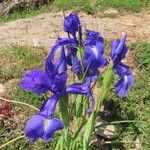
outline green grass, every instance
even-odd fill
[[[90,0],[56,0],[53,4],[53,10],[55,11],[59,11],[63,9],[71,9],[82,10],[86,12],[86,13],[90,13],[90,14],[94,13],[93,5]]]
[[[137,12],[141,10],[142,9],[147,10],[150,5],[150,1],[148,0],[97,0],[93,1],[89,0],[56,0],[54,1],[52,3],[52,0],[49,4],[45,5],[44,5],[37,9],[31,9],[29,8],[28,10],[16,11],[6,17],[2,16],[0,16],[0,24],[23,18],[28,18],[36,16],[42,13],[47,12],[54,11],[52,12],[62,11],[63,9],[67,10],[71,9],[74,11],[83,11],[89,14],[93,14],[99,11],[102,11],[108,8],[114,8],[120,10],[130,10],[134,12]]]
[[[67,0],[57,0],[54,2],[53,9],[59,11],[63,9],[77,9],[85,11],[87,13],[93,14],[94,13],[100,10],[101,10],[112,7],[118,9],[127,10],[138,11],[145,8],[149,6],[150,3],[149,0],[97,0],[93,1],[87,0],[71,0],[73,1]]]
[[[138,11],[144,8],[148,7],[149,3],[150,4],[149,0],[97,0],[97,4],[100,9],[105,9],[111,7],[118,9],[129,10]]]
[[[16,79],[21,77],[24,72],[33,68],[40,67],[40,68],[44,66],[44,64],[43,63],[47,52],[41,47],[36,48],[34,47],[30,47],[18,45],[11,45],[10,47],[2,48],[0,48],[0,57],[1,55],[0,64],[0,81],[2,82],[6,81],[10,79]]]
[[[145,69],[147,72],[150,68],[150,44],[148,43],[140,44],[140,43],[136,45],[135,46],[134,44],[132,49],[135,51],[137,51],[136,56],[136,62],[138,66],[139,69]]]

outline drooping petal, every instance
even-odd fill
[[[86,82],[86,85],[87,83],[90,87],[91,85],[91,83],[97,79],[99,75],[99,71],[97,68],[96,70],[94,69],[92,70],[88,70],[88,71],[85,78]]]
[[[127,74],[129,71],[130,67],[122,63],[120,63],[114,66],[114,72],[120,76]]]
[[[25,136],[32,142],[36,141],[38,138],[42,137],[43,133],[44,133],[43,126],[45,119],[45,117],[41,115],[36,115],[38,114],[32,116],[32,117],[27,123],[25,130]]]
[[[104,47],[103,43],[99,42],[95,42],[97,43],[95,45],[91,45],[85,46],[85,49],[86,53],[92,55],[96,58],[101,54],[103,54],[104,50],[105,47]]]
[[[91,95],[88,96],[91,102],[90,106],[87,111],[87,115],[90,116],[90,115],[94,109],[95,105],[95,101]]]
[[[127,92],[132,85],[134,84],[134,78],[132,74],[130,73],[127,74],[122,76],[115,86],[115,90],[118,95],[118,96],[122,98],[127,96]]]
[[[35,69],[31,70],[28,74],[27,72],[24,76],[24,79],[20,84],[22,88],[22,89],[31,91],[37,94],[42,94],[48,91],[49,90],[51,90],[51,82],[48,77],[46,73],[46,72],[43,71],[39,69]]]
[[[90,92],[90,87],[86,84],[78,83],[74,83],[76,84],[73,84],[67,87],[66,89],[66,93],[69,94],[86,94]]]
[[[92,96],[91,89],[90,90],[90,85],[86,83],[84,84],[80,83],[77,83],[73,84],[67,87],[66,90],[66,94],[84,94],[88,97],[91,102],[91,104],[87,112],[88,116],[90,115],[93,110],[95,106],[95,102]]]
[[[56,51],[59,47],[66,46],[64,45],[71,44],[76,45],[77,44],[75,39],[71,38],[60,38],[62,39],[58,39],[56,43],[52,48],[50,53],[48,57],[48,58],[51,62],[54,58]]]
[[[55,118],[46,118],[46,117],[42,115],[36,114],[37,115],[33,115],[32,117],[27,123],[25,130],[25,136],[32,142],[36,141],[38,138],[42,138],[45,142],[49,142],[53,136],[54,132],[56,132],[58,130],[62,130],[64,128],[64,124],[59,119]]]
[[[110,55],[113,60],[114,64],[120,63],[119,62],[123,59],[124,59],[126,54],[128,50],[128,47],[127,49],[125,42],[126,44],[126,39],[127,35],[125,35],[121,41],[119,40],[114,40],[112,43],[112,50]]]
[[[49,142],[53,136],[56,131],[61,130],[64,128],[64,125],[62,121],[56,118],[51,118],[53,119],[46,119],[43,126],[44,126],[44,133],[42,137],[45,142]]]
[[[54,95],[52,96],[42,104],[42,105],[39,112],[38,113],[38,114],[48,117],[53,117],[54,115],[57,104],[58,101],[61,95],[57,94],[58,95]]]
[[[66,60],[68,65],[72,66],[73,60],[76,56],[77,52],[77,48],[75,47],[73,46],[75,45],[72,45],[68,44],[67,46],[66,44],[67,54]]]

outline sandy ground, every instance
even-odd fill
[[[54,43],[58,36],[59,37],[64,37],[67,35],[63,30],[63,16],[62,12],[57,12],[59,13],[45,13],[33,18],[27,19],[21,19],[8,23],[1,25],[0,26],[0,46],[5,46],[11,43],[16,43],[32,45],[44,46],[48,50]],[[150,14],[141,12],[142,13],[130,14],[129,13],[126,15],[120,16],[113,19],[111,18],[100,18],[98,14],[94,16],[88,15],[84,13],[79,13],[79,16],[83,25],[84,25],[89,29],[95,30],[101,33],[105,39],[109,40],[117,38],[121,38],[123,34],[127,33],[128,35],[128,43],[139,42],[150,42]]]

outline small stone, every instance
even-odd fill
[[[134,141],[135,149],[136,150],[140,150],[141,148],[141,143],[139,139],[138,138]]]
[[[110,8],[106,10],[105,9],[104,14],[108,14],[108,15],[112,14],[116,14],[117,15],[118,14],[118,10],[111,8]]]
[[[7,90],[4,85],[0,83],[0,96],[4,96],[7,92]]]

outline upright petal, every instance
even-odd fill
[[[81,25],[80,26],[80,21],[76,13],[71,13],[70,15],[65,18],[64,23],[64,31],[69,33],[72,34],[73,37],[76,38],[76,32],[80,30],[79,29]]]
[[[27,72],[24,76],[24,79],[20,84],[22,88],[22,89],[31,91],[37,94],[42,94],[48,91],[49,90],[51,90],[51,82],[48,77],[46,73],[46,72],[43,71],[39,69],[35,69],[31,70],[28,74]]]
[[[127,54],[128,47],[127,49],[125,42],[126,44],[126,39],[127,35],[125,35],[121,41],[119,40],[114,40],[112,43],[112,50],[110,55],[113,60],[114,64],[116,64],[120,62],[124,57],[125,59],[126,52]]]
[[[64,92],[64,91],[66,87],[67,77],[68,77],[67,72],[63,72],[55,76],[54,80],[53,81],[53,86],[54,84],[53,88],[55,89],[53,89],[54,93],[58,93],[56,94],[60,93]]]
[[[86,38],[87,38],[85,43],[87,44],[85,45],[96,45],[96,42],[100,42],[103,43],[104,41],[103,37],[101,36],[99,32],[97,32],[90,30],[86,30]]]
[[[62,46],[60,56],[56,62],[55,67],[59,74],[60,73],[61,73],[67,70],[66,56],[65,55],[64,46]]]
[[[56,71],[55,65],[54,65],[49,57],[47,57],[45,63],[45,69],[48,77],[52,79],[58,74],[57,69]]]
[[[78,58],[76,56],[73,61],[74,61],[72,66],[72,70],[75,74],[80,75],[82,71],[81,63],[80,62]]]

